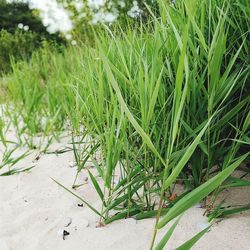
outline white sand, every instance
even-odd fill
[[[72,185],[75,175],[75,169],[69,166],[73,159],[71,152],[57,156],[53,154],[43,156],[35,163],[31,162],[36,157],[34,153],[18,164],[24,166],[37,165],[32,171],[7,177],[0,177],[0,250],[83,250],[143,250],[149,249],[155,219],[149,219],[141,221],[136,221],[132,218],[115,222],[104,227],[96,228],[98,217],[85,206],[81,207],[77,206],[81,202],[53,182],[50,176],[68,187]],[[250,211],[228,218],[213,226],[211,230],[197,243],[193,249],[233,250],[250,249]],[[206,224],[206,217],[202,216],[204,210],[200,208],[192,208],[183,216],[166,249],[174,249],[203,228]],[[232,204],[239,204],[250,202],[250,189],[235,189],[231,192],[225,192],[228,202]],[[100,203],[90,181],[76,191],[94,206],[99,209]],[[83,172],[79,178],[79,182],[83,182],[88,173]],[[66,229],[70,234],[63,240],[62,233]],[[160,231],[158,241],[168,227]],[[56,148],[66,142],[56,143],[52,146]]]

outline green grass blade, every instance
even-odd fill
[[[173,223],[173,224],[169,229],[161,240],[157,245],[154,250],[162,250],[169,240],[173,233],[180,220],[181,216]]]
[[[197,203],[208,195],[226,180],[229,175],[245,160],[250,153],[246,153],[246,154],[240,157],[233,163],[218,174],[200,186],[189,193],[176,203],[169,211],[163,219],[159,222],[157,226],[159,229],[166,225],[166,224],[174,218],[182,213],[189,208]]]
[[[119,102],[121,106],[122,110],[126,115],[128,119],[135,129],[140,135],[142,138],[144,142],[160,160],[161,161],[164,166],[165,164],[165,162],[155,147],[150,138],[147,134],[139,124],[136,120],[133,115],[130,111],[123,98],[119,87],[117,82],[111,70],[107,60],[105,56],[103,55],[102,54],[102,58],[106,72],[111,84],[115,91]]]
[[[90,171],[88,170],[89,175],[92,182],[96,190],[96,191],[101,199],[104,205],[105,207],[106,205],[106,204],[105,200],[104,195],[96,179]]]
[[[208,121],[207,123],[197,136],[190,146],[188,148],[181,159],[180,160],[177,165],[174,169],[171,174],[166,180],[164,183],[164,188],[167,189],[176,179],[188,161],[199,144],[201,140],[201,139],[208,127],[212,119],[212,116]]]
[[[77,198],[80,200],[95,213],[103,218],[105,218],[100,214],[102,213],[100,213],[92,206],[82,198],[73,192],[57,181],[52,178],[51,179],[61,187]]]
[[[106,223],[104,224],[109,224],[114,221],[127,218],[135,215],[141,211],[137,208],[133,208],[135,209],[131,209],[128,211],[121,212],[116,214],[104,221]]]
[[[206,228],[197,234],[189,240],[177,248],[175,249],[178,250],[187,250],[191,249],[198,240],[209,230],[211,226],[210,226]]]

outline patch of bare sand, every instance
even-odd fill
[[[105,227],[95,228],[99,218],[85,206],[81,207],[81,202],[57,185],[51,177],[68,187],[72,185],[75,175],[75,170],[70,167],[73,160],[72,151],[59,155],[51,154],[42,156],[36,163],[32,171],[7,177],[0,177],[0,250],[118,250],[143,250],[149,249],[154,225],[154,218],[136,222],[133,218],[117,221]],[[210,230],[192,249],[213,250],[246,250],[250,249],[250,211],[228,218],[213,226]],[[197,207],[188,210],[182,218],[173,235],[166,249],[174,249],[203,228],[207,221],[203,216],[204,210]],[[84,184],[77,192],[95,207],[100,208],[98,198],[90,182],[86,181],[87,173],[83,171],[78,180]],[[231,203],[240,204],[250,200],[250,188],[229,190],[224,194]],[[23,161],[21,165],[30,165],[37,155],[33,154]],[[161,238],[168,227],[166,227],[158,233],[157,241]],[[70,233],[63,241],[63,229]],[[58,143],[53,147],[58,147],[66,142]]]

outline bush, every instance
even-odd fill
[[[10,69],[10,60],[11,56],[14,60],[20,60],[29,58],[34,50],[42,45],[44,41],[48,41],[50,43],[56,43],[60,44],[64,43],[64,39],[57,34],[49,34],[46,30],[37,14],[33,11],[30,10],[27,4],[19,3],[7,3],[4,1],[0,1],[0,16],[1,20],[0,25],[0,74],[8,72]],[[26,26],[27,30],[21,29],[17,27]]]
[[[14,34],[11,33],[5,30],[1,30],[0,33],[0,73],[8,72],[10,70],[11,66],[11,58],[15,58],[15,60],[20,60],[27,59],[32,53],[38,45],[37,36],[35,33],[31,32],[26,32],[18,30],[16,30]]]
[[[0,2],[0,15],[1,19],[0,26],[0,30],[4,29],[13,34],[15,33],[17,28],[18,28],[18,24],[20,24],[27,25],[30,31],[36,33],[37,37],[40,40],[45,38],[48,40],[55,40],[60,42],[62,40],[59,36],[59,34],[49,34],[44,26],[41,21],[36,11],[31,11],[26,3],[7,3],[4,1]]]

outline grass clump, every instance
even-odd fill
[[[48,134],[63,129],[66,122],[71,122],[73,149],[79,172],[83,169],[86,159],[92,159],[99,175],[105,184],[101,187],[95,176],[89,171],[90,178],[103,204],[102,210],[98,211],[85,201],[92,210],[98,214],[105,223],[135,215],[138,218],[156,217],[156,224],[151,248],[153,248],[157,231],[190,207],[205,198],[214,191],[214,198],[224,189],[218,187],[227,180],[236,168],[250,159],[246,149],[249,145],[249,129],[250,117],[248,85],[249,67],[247,56],[249,29],[249,17],[243,6],[248,6],[246,1],[235,1],[229,4],[222,1],[177,1],[174,6],[159,0],[160,17],[150,9],[151,17],[147,23],[138,23],[136,29],[129,26],[125,29],[118,25],[95,32],[94,46],[69,47],[61,54],[45,49],[35,52],[29,62],[13,63],[13,75],[8,78],[7,90],[10,102],[15,104],[14,120],[22,119],[25,123],[21,130],[35,136],[38,132]],[[173,201],[170,197],[175,193],[176,182],[185,185],[185,192]],[[73,139],[89,135],[91,141],[87,149],[77,146],[82,143]],[[205,230],[187,242],[190,246],[204,234]],[[100,163],[94,160],[94,155],[97,151],[102,155]],[[166,244],[166,237],[160,244]]]

